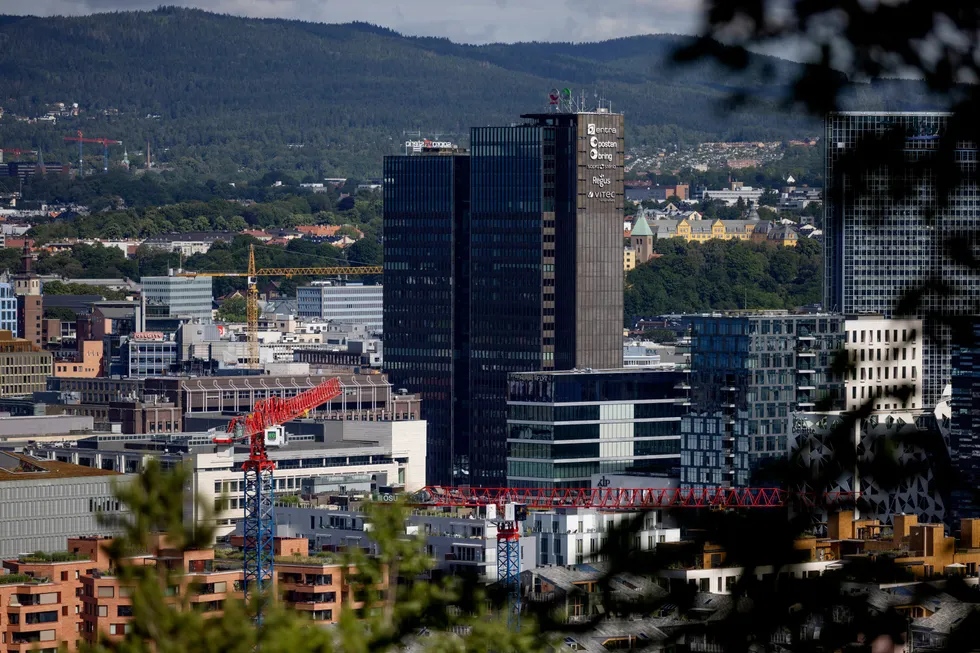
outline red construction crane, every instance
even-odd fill
[[[262,593],[273,577],[274,569],[274,539],[275,531],[274,508],[274,484],[273,471],[276,464],[268,457],[267,446],[283,446],[285,440],[282,424],[300,416],[340,395],[342,391],[339,379],[332,378],[313,388],[290,398],[272,397],[255,402],[251,414],[236,417],[228,424],[228,436],[214,438],[214,443],[224,445],[249,443],[249,457],[242,466],[245,477],[244,499],[245,503],[244,526],[244,589],[246,602],[252,593]]]
[[[79,174],[81,174],[82,168],[83,143],[98,143],[103,145],[104,149],[104,172],[108,171],[108,158],[109,156],[108,145],[121,145],[122,141],[104,138],[85,138],[79,129],[76,137],[64,137],[65,142],[78,142],[79,146]]]
[[[12,154],[15,156],[15,160],[20,161],[20,154],[28,154],[37,155],[38,152],[35,150],[12,148],[0,148],[0,164],[3,160],[3,155],[8,154]]]

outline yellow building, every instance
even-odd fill
[[[681,238],[689,242],[705,242],[711,240],[737,240],[769,243],[774,245],[795,246],[797,242],[797,234],[791,227],[760,220],[705,220],[685,218],[680,220],[655,220],[652,227],[658,239],[671,238]]]
[[[48,377],[52,375],[53,359],[51,352],[42,351],[29,340],[13,337],[12,332],[8,330],[0,330],[0,397],[22,396],[46,390]]]
[[[636,267],[636,254],[634,250],[629,247],[624,247],[624,261],[623,266],[624,272],[628,272],[632,270]]]

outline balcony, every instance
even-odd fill
[[[325,603],[332,604],[336,603],[336,592],[308,592],[290,591],[285,594],[284,599],[287,603],[300,604],[316,604]]]

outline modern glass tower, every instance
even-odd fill
[[[950,192],[948,205],[941,208],[937,198],[943,183],[939,169],[917,169],[913,166],[938,151],[949,120],[948,113],[884,113],[848,112],[831,114],[826,121],[825,264],[824,309],[847,314],[877,313],[889,319],[906,292],[931,279],[942,279],[952,292],[945,295],[935,292],[935,284],[923,296],[919,311],[907,317],[923,318],[923,401],[926,407],[936,406],[946,385],[951,381],[949,329],[933,317],[937,316],[975,313],[977,273],[954,263],[946,254],[947,240],[960,234],[975,239],[980,223],[980,195],[975,180],[977,152],[976,143],[955,143],[955,155],[965,176],[962,184]],[[848,158],[867,137],[888,137],[897,165],[890,169],[860,167]],[[902,184],[912,192],[908,199],[896,202],[892,189]]]
[[[811,315],[764,311],[759,313],[725,316],[699,316],[692,319],[691,372],[691,412],[683,418],[681,425],[681,484],[686,487],[724,486],[745,487],[751,482],[751,472],[768,459],[785,456],[789,450],[792,413],[814,411],[819,400],[829,399],[834,410],[843,408],[843,379],[831,377],[830,370],[834,354],[844,347],[844,316],[823,314]]]
[[[451,476],[452,483],[482,486],[502,485],[506,480],[507,444],[507,373],[580,368],[614,368],[622,366],[622,315],[623,115],[600,111],[592,113],[549,113],[524,115],[522,125],[478,128],[471,130],[467,212],[456,213],[453,234],[432,231],[431,209],[424,206],[432,185],[420,177],[398,179],[386,172],[386,184],[400,184],[400,188],[385,191],[385,366],[394,374],[406,374],[405,388],[425,394],[426,388],[415,384],[431,358],[409,360],[401,345],[388,314],[450,322],[454,340],[455,363],[452,367],[452,418],[440,417],[451,435],[430,420],[429,452],[438,446],[436,432],[453,442],[451,470],[433,461],[431,482]],[[433,285],[432,293],[445,293],[445,303],[420,302],[415,294],[397,296],[388,279],[400,275]],[[425,280],[411,263],[438,261],[445,271],[451,258],[454,277]],[[420,156],[387,157],[386,171],[427,165],[395,162],[429,156],[423,151]],[[399,207],[405,205],[415,218],[406,218]],[[396,253],[407,247],[412,254]]]
[[[431,484],[449,484],[453,482],[453,460],[466,451],[465,428],[455,428],[456,405],[463,402],[465,370],[457,369],[465,356],[463,331],[467,324],[465,295],[456,291],[466,287],[460,280],[465,262],[466,220],[469,209],[469,155],[457,150],[431,150],[412,156],[389,156],[384,161],[384,282],[383,295],[384,367],[394,388],[405,388],[422,395],[422,417],[427,420],[427,482]]]

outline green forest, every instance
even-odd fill
[[[611,101],[613,109],[627,114],[627,147],[696,143],[706,140],[782,140],[820,133],[820,124],[798,113],[779,111],[787,80],[798,71],[798,64],[759,55],[769,70],[736,75],[714,64],[671,65],[672,54],[686,39],[666,35],[626,38],[598,43],[529,43],[476,46],[453,43],[447,39],[410,37],[366,24],[324,24],[274,19],[250,19],[164,6],[158,10],[69,17],[0,16],[0,85],[5,116],[0,121],[0,147],[42,148],[46,161],[76,162],[77,146],[62,139],[81,130],[88,136],[121,140],[135,165],[142,164],[147,141],[157,163],[190,178],[240,179],[275,170],[313,176],[379,176],[382,155],[396,153],[412,129],[465,144],[470,125],[509,124],[523,113],[546,110],[548,90],[566,87]],[[895,98],[903,108],[924,101],[904,83],[894,82],[852,88],[856,103],[871,109]],[[56,124],[18,122],[13,116],[42,116],[52,102],[79,103],[79,117],[59,117]],[[756,101],[750,109],[733,111],[723,103],[735,91]],[[102,147],[86,146],[86,168],[102,168]],[[120,161],[123,148],[112,146],[111,161]]]
[[[624,312],[626,325],[631,326],[633,317],[747,308],[752,309],[791,309],[821,302],[822,258],[820,242],[808,239],[801,240],[796,247],[774,247],[764,243],[713,240],[700,244],[671,239],[657,242],[656,251],[664,256],[639,266],[627,275]]]

